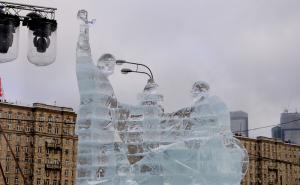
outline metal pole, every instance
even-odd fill
[[[17,167],[20,171],[22,177],[24,181],[24,185],[27,185],[28,184],[26,178],[23,173],[21,168],[20,167],[20,166],[16,158],[9,142],[4,132],[3,131],[2,126],[1,128],[1,123],[0,126],[0,132],[4,133],[2,134],[11,152],[16,163]]]
[[[1,160],[0,163],[0,168],[3,179],[5,185],[8,185],[6,181],[6,178],[2,167]]]

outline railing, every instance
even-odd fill
[[[45,142],[46,146],[46,148],[57,150],[61,150],[62,149],[61,144],[57,143],[47,142]]]
[[[52,170],[61,170],[61,165],[60,164],[46,163],[45,165],[45,169]]]

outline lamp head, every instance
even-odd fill
[[[130,69],[128,68],[124,68],[122,69],[121,70],[122,75],[123,74],[128,74],[126,73],[134,72]]]
[[[116,64],[118,65],[122,65],[123,64],[127,62],[123,60],[116,60]]]

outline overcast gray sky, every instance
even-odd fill
[[[160,91],[165,97],[165,107],[167,111],[173,111],[182,107],[190,105],[191,100],[189,92],[193,83],[198,80],[207,81],[211,87],[211,93],[221,97],[231,110],[242,110],[248,112],[249,116],[250,128],[258,127],[278,123],[281,111],[285,108],[295,111],[300,105],[299,63],[300,55],[300,0],[294,0],[204,0],[77,0],[15,0],[9,2],[15,2],[59,8],[55,16],[58,21],[58,52],[56,62],[48,67],[36,67],[27,62],[26,54],[27,44],[27,29],[23,26],[21,33],[19,57],[16,61],[0,65],[0,75],[3,79],[6,98],[11,101],[20,101],[24,104],[30,104],[34,102],[40,102],[52,104],[56,101],[58,105],[78,108],[79,100],[75,70],[75,50],[78,31],[77,10],[83,8],[89,11],[89,17],[97,19],[96,24],[90,28],[90,35],[93,57],[96,61],[101,54],[108,52],[114,54],[117,58],[147,64],[153,70],[156,81],[160,86]],[[146,76],[132,74],[124,76],[119,73],[120,67],[116,65],[116,71],[111,80],[119,101],[136,104],[136,94],[142,90],[146,81]],[[264,129],[250,133],[251,136],[265,135],[270,137],[270,129]]]

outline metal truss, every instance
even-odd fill
[[[26,17],[27,14],[31,12],[34,12],[38,14],[42,17],[49,19],[55,19],[55,12],[57,9],[55,8],[39,6],[28,5],[24,4],[12,3],[8,2],[0,1],[0,10],[4,11],[4,13],[15,15],[21,18],[21,19]]]

